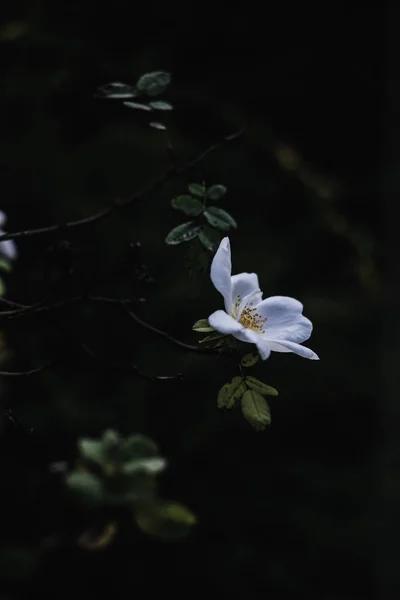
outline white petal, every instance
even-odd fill
[[[277,352],[292,352],[300,356],[313,360],[319,360],[318,355],[308,348],[296,343],[290,341],[284,340],[268,340],[271,350]]]
[[[263,361],[269,357],[271,349],[268,341],[252,330],[243,328],[243,330],[237,333],[233,333],[234,337],[238,339],[243,342],[252,343],[256,345],[261,358]]]
[[[302,315],[303,306],[299,301],[289,297],[275,296],[264,300],[257,305],[257,311],[262,317],[267,318],[264,326],[265,332],[265,338],[277,340],[285,340],[299,343],[309,339],[313,329],[311,321]]]
[[[240,296],[242,300],[247,296],[251,294],[255,297],[251,299],[256,304],[260,303],[262,298],[262,293],[259,287],[259,283],[257,274],[253,273],[241,273],[231,277],[232,287],[232,301],[234,306],[239,296]]]
[[[14,260],[17,256],[17,248],[15,242],[12,240],[7,240],[3,242],[0,242],[0,255],[2,255],[7,258],[11,260]],[[0,231],[0,236],[4,233],[1,229]]]
[[[234,334],[239,332],[244,329],[242,325],[236,321],[233,317],[229,315],[223,310],[218,310],[211,314],[208,319],[210,325],[215,328],[219,332],[225,334]]]
[[[232,294],[231,271],[231,254],[229,238],[225,237],[221,242],[212,262],[211,269],[211,273],[210,273],[212,282],[217,290],[221,293],[224,298],[226,311],[231,315],[232,309]]]

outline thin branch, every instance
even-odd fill
[[[121,210],[133,204],[137,204],[145,199],[147,195],[156,190],[173,177],[181,174],[188,170],[200,162],[209,154],[229,142],[234,140],[243,134],[245,127],[243,127],[238,131],[225,137],[221,140],[211,145],[184,165],[179,167],[175,166],[169,168],[155,180],[142,190],[132,196],[125,199],[116,200],[109,206],[87,217],[77,220],[35,229],[21,231],[0,235],[0,242],[8,240],[24,238],[43,235],[58,232],[64,232],[98,222],[109,216],[113,213]]]
[[[33,375],[41,372],[49,368],[53,365],[53,361],[47,361],[47,362],[33,369],[26,371],[18,372],[0,371],[0,376],[22,377],[27,376]]]
[[[83,351],[95,361],[101,363],[102,365],[112,369],[127,371],[133,372],[138,378],[146,380],[155,381],[160,381],[183,380],[183,377],[181,373],[176,374],[172,375],[153,375],[141,372],[136,365],[132,363],[126,364],[118,363],[109,361],[109,360],[99,356],[90,348],[83,342],[78,343]]]

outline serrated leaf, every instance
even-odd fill
[[[196,225],[194,222],[190,221],[182,224],[176,227],[170,231],[165,240],[167,244],[172,245],[176,245],[185,242],[189,241],[197,236],[200,230],[200,226]]]
[[[95,95],[96,97],[100,97],[114,99],[122,99],[134,97],[137,95],[136,91],[133,87],[123,83],[117,82],[111,82],[113,83],[106,84],[99,87]]]
[[[78,441],[78,447],[82,458],[87,460],[98,464],[102,464],[107,458],[105,451],[104,452],[103,442],[99,440],[95,440],[87,438],[83,438]]]
[[[217,404],[218,408],[223,409],[232,409],[235,405],[237,400],[239,400],[247,389],[247,387],[242,377],[234,377],[231,382],[223,385],[219,391],[217,399]]]
[[[66,485],[73,493],[79,495],[81,499],[90,504],[98,504],[102,502],[103,498],[103,486],[102,481],[92,473],[75,471],[70,473],[66,477]]]
[[[221,238],[219,233],[214,229],[205,225],[201,230],[198,235],[200,241],[206,249],[212,252],[217,248],[220,242]]]
[[[265,399],[261,394],[251,388],[245,392],[241,400],[242,411],[245,418],[256,430],[261,431],[265,429],[271,422],[271,416],[269,407]]]
[[[278,396],[278,391],[274,388],[268,385],[256,378],[252,376],[246,376],[246,381],[249,386],[250,387],[261,394],[264,395]]]
[[[192,196],[185,194],[186,195],[181,195],[172,199],[171,204],[174,209],[180,210],[184,212],[185,214],[193,216],[198,216],[203,211],[203,207],[201,203],[197,198],[193,198]]]
[[[130,475],[142,472],[149,475],[153,475],[157,474],[165,469],[167,465],[167,461],[161,457],[154,457],[150,458],[135,459],[124,463],[121,471],[125,474]]]
[[[204,186],[200,184],[196,183],[188,184],[188,188],[191,194],[198,197],[203,198],[204,198],[205,192],[206,190]]]
[[[192,328],[195,331],[199,332],[203,332],[205,333],[214,331],[214,328],[209,324],[208,319],[201,319],[197,321],[196,321]]]
[[[219,332],[215,331],[201,340],[199,340],[199,343],[209,343],[214,341],[219,340],[226,337],[226,334],[223,334]]]
[[[171,82],[171,77],[170,73],[162,71],[155,71],[149,73],[143,74],[138,80],[136,86],[139,91],[148,95],[153,96],[157,95],[165,91]]]
[[[159,122],[150,122],[149,125],[151,127],[160,130],[165,130],[167,129],[166,126]]]
[[[207,199],[211,200],[216,201],[220,199],[226,194],[227,190],[227,189],[224,185],[218,184],[212,186],[208,188],[207,193]]]
[[[187,507],[175,502],[157,501],[159,502],[138,508],[135,515],[136,521],[140,529],[144,532],[153,536],[165,539],[178,539],[186,536],[190,531],[192,526],[196,524],[197,520],[195,516]]]
[[[225,231],[231,228],[231,227],[236,228],[237,226],[236,222],[231,215],[222,209],[213,206],[209,206],[205,212],[205,216],[208,221],[212,227]]]
[[[173,106],[169,103],[165,101],[153,101],[148,104],[154,109],[157,110],[168,111],[173,110]]]
[[[151,107],[145,104],[140,103],[136,102],[124,101],[126,102],[123,102],[124,105],[131,108],[146,111],[151,111],[152,109]]]
[[[249,354],[244,355],[241,360],[241,365],[245,367],[250,367],[256,364],[259,360],[259,355],[257,354],[247,353]]]

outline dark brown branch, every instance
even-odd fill
[[[128,198],[114,201],[111,205],[87,217],[77,220],[35,229],[21,231],[0,235],[0,242],[8,240],[37,236],[58,232],[64,232],[98,222],[115,212],[119,211],[133,204],[137,204],[145,199],[147,195],[156,190],[173,177],[181,174],[188,170],[203,160],[207,155],[216,150],[224,144],[234,140],[244,133],[245,127],[243,127],[238,131],[225,137],[221,140],[211,145],[183,166],[178,167],[174,166],[169,168],[154,181],[142,190]]]

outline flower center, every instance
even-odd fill
[[[253,302],[249,302],[243,306],[242,310],[240,310],[243,299],[239,296],[238,296],[235,304],[232,311],[232,316],[240,323],[246,328],[254,331],[260,334],[265,332],[264,328],[264,324],[267,320],[267,317],[263,317],[257,312],[257,308],[253,306]]]

